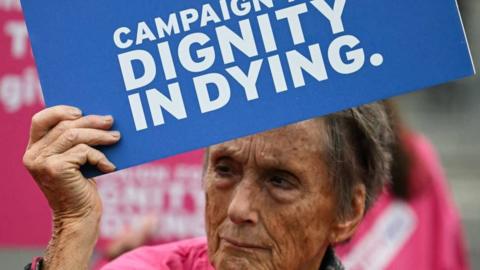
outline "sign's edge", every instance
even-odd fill
[[[476,75],[476,70],[475,63],[473,57],[472,51],[470,47],[470,43],[467,35],[462,16],[460,10],[460,8],[458,4],[458,0],[454,0],[456,5],[457,9],[458,16],[460,21],[464,36],[466,42],[466,46],[469,54],[473,72],[472,76]]]

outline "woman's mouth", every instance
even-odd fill
[[[256,250],[268,250],[268,248],[262,245],[260,245],[244,241],[242,241],[235,239],[227,237],[220,237],[221,241],[225,246],[231,248],[239,250],[251,250],[249,251]]]

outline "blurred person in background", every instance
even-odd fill
[[[460,218],[459,214],[450,194],[444,174],[436,153],[427,138],[414,132],[403,123],[396,107],[392,101],[386,102],[392,121],[393,130],[397,138],[393,148],[392,183],[381,195],[360,225],[358,230],[351,240],[336,247],[336,251],[344,263],[346,268],[351,270],[370,269],[450,269],[458,270],[469,269],[469,265]]]

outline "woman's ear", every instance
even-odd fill
[[[342,217],[338,217],[333,225],[331,232],[330,238],[330,242],[332,245],[340,243],[345,241],[352,237],[358,226],[364,217],[365,211],[366,193],[366,189],[364,184],[359,183],[355,185],[351,202],[350,210],[346,216]]]

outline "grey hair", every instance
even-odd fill
[[[392,158],[391,149],[394,139],[394,135],[391,127],[390,118],[383,103],[373,103],[329,115],[324,117],[327,134],[325,159],[332,183],[332,189],[335,194],[338,216],[342,218],[349,216],[351,212],[352,199],[355,185],[359,183],[365,185],[366,193],[365,209],[369,208],[383,188],[390,180],[390,170]]]

